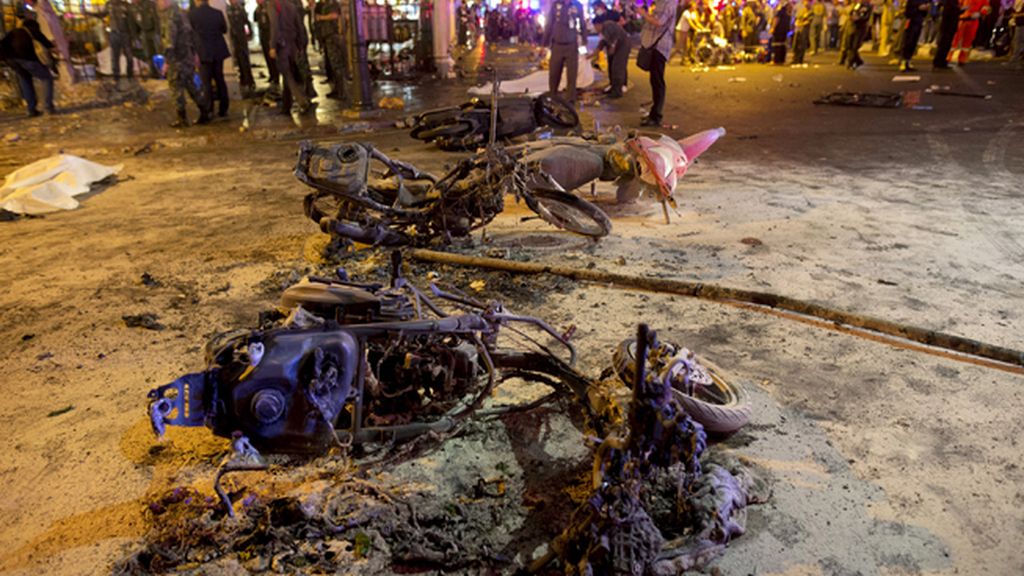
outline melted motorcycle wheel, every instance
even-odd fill
[[[672,391],[675,398],[691,418],[702,425],[707,432],[725,436],[737,431],[749,422],[753,407],[746,392],[735,380],[719,367],[698,355],[696,359],[712,379],[712,385],[697,387],[692,396],[674,387]],[[633,386],[636,364],[635,353],[636,347],[635,340],[628,339],[619,344],[613,355],[613,366],[620,379],[629,386]]]
[[[596,238],[603,237],[609,234],[612,228],[611,222],[606,214],[597,206],[587,201],[565,192],[550,190],[534,190],[529,193],[533,196],[532,202],[528,201],[528,206],[537,213],[541,219],[559,228],[578,234]]]
[[[535,113],[540,123],[559,128],[575,128],[579,123],[578,115],[570,103],[556,96],[549,94],[543,94],[536,99],[535,106]]]

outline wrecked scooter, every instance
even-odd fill
[[[588,381],[574,370],[575,350],[568,340],[539,318],[515,315],[496,303],[485,304],[432,287],[431,297],[396,274],[390,287],[352,282],[342,273],[338,279],[311,278],[289,288],[282,295],[281,308],[288,316],[270,329],[235,330],[215,337],[206,345],[207,370],[183,376],[149,392],[149,413],[154,431],[162,436],[166,426],[206,426],[222,437],[245,435],[256,449],[272,452],[321,452],[333,444],[392,443],[427,434],[449,432],[480,409],[482,402],[501,381],[513,377],[535,380],[554,388],[551,399],[562,393],[585,399]],[[527,326],[549,336],[564,352],[557,354],[531,337],[521,339],[534,344],[528,349],[507,346],[505,330],[521,336]]]

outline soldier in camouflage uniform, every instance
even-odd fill
[[[183,127],[188,126],[185,97],[186,91],[200,110],[199,124],[209,123],[210,113],[210,104],[203,90],[194,82],[198,61],[195,36],[188,19],[174,0],[158,0],[158,12],[162,45],[164,49],[164,72],[169,84],[172,101],[175,105],[177,118],[171,127]]]
[[[255,91],[255,84],[250,63],[248,42],[251,37],[251,26],[245,9],[243,0],[230,0],[226,10],[231,48],[239,75],[239,82],[243,97],[251,97]]]
[[[135,0],[135,6],[136,20],[138,24],[139,35],[141,42],[142,49],[148,61],[153,79],[160,76],[153,57],[160,53],[160,34],[158,13],[155,0]]]
[[[346,65],[344,57],[344,47],[341,34],[341,26],[343,22],[340,5],[337,0],[318,0],[314,10],[315,31],[317,39],[324,52],[325,67],[330,69],[329,77],[332,81],[332,90],[326,97],[343,99],[345,95],[344,81],[346,74]]]

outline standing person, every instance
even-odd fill
[[[255,94],[255,83],[250,62],[249,41],[252,37],[252,28],[244,4],[244,0],[230,0],[227,6],[227,17],[232,50],[236,67],[239,74],[239,82],[243,97],[250,98]]]
[[[141,46],[149,65],[152,77],[157,79],[160,75],[154,57],[160,53],[160,33],[156,2],[155,0],[135,0],[135,13]]]
[[[686,66],[690,61],[690,50],[689,52],[691,26],[688,8],[684,6],[675,26],[676,39],[673,54],[679,53],[681,57],[680,64]]]
[[[893,0],[884,0],[880,6],[881,11],[878,23],[878,54],[881,56],[886,56],[893,52],[892,47],[892,33],[894,26],[894,13]]]
[[[189,123],[186,110],[185,93],[194,101],[200,112],[198,123],[203,124],[209,122],[210,106],[202,86],[197,87],[193,81],[198,61],[193,31],[186,16],[174,0],[157,0],[161,39],[165,59],[162,72],[167,79],[170,88],[171,100],[175,106],[176,118],[171,127],[187,127]]]
[[[585,43],[585,31],[582,6],[574,0],[553,0],[549,12],[543,43],[550,48],[551,54],[549,66],[549,92],[557,95],[563,70],[566,69],[568,98],[573,104],[576,99],[576,88],[579,54],[578,48],[581,40]]]
[[[925,19],[928,15],[931,5],[930,1],[924,0],[907,0],[904,7],[905,27],[902,37],[901,59],[899,68],[900,72],[913,71],[912,60],[917,51],[918,42],[922,31]]]
[[[292,0],[293,6],[299,16],[299,34],[298,38],[299,44],[296,52],[298,69],[298,80],[304,86],[306,95],[308,99],[312,99],[317,96],[312,79],[312,71],[308,56],[308,49],[310,38],[308,30],[306,26],[304,17],[307,12],[301,0]]]
[[[253,13],[253,20],[256,24],[259,36],[261,48],[268,71],[268,80],[271,92],[276,93],[279,88],[279,74],[276,59],[270,56],[271,50],[270,37],[271,35],[269,14],[267,8],[267,0],[257,0],[257,5]]]
[[[793,64],[804,64],[804,58],[811,41],[813,16],[811,7],[805,2],[801,2],[796,12],[794,24],[795,30],[793,41]]]
[[[952,49],[958,51],[957,66],[963,66],[967,64],[980,23],[980,19],[992,12],[988,0],[961,0],[960,7],[961,11],[958,28],[952,42]],[[951,61],[951,52],[949,57]]]
[[[332,90],[327,94],[328,98],[344,99],[345,95],[346,64],[343,55],[344,48],[341,35],[341,25],[343,21],[341,13],[341,7],[337,0],[318,0],[314,9],[314,19],[315,31],[318,41],[324,52],[325,66],[332,70]]]
[[[847,20],[847,30],[844,34],[843,43],[839,65],[845,65],[852,70],[862,66],[864,62],[859,53],[860,48],[864,41],[868,32],[872,16],[872,6],[864,0],[853,0]]]
[[[826,11],[826,29],[824,35],[825,37],[823,41],[824,49],[828,50],[837,48],[839,44],[840,17],[839,6],[831,0],[826,0],[824,4]],[[841,4],[842,0],[835,0]]]
[[[300,113],[309,111],[310,103],[304,85],[300,82],[299,53],[305,46],[302,36],[303,26],[299,12],[291,0],[267,0],[268,4],[267,10],[270,22],[270,57],[277,60],[278,70],[284,80],[284,84],[280,112],[284,114],[290,114],[293,100],[297,101]]]
[[[55,114],[54,98],[54,76],[51,69],[38,57],[35,44],[37,43],[50,54],[50,62],[56,61],[52,53],[55,47],[42,32],[39,23],[23,15],[19,26],[8,33],[0,40],[0,60],[8,64],[17,76],[21,94],[26,103],[28,116],[35,117],[42,115],[37,106],[37,96],[33,82],[34,78],[42,81],[44,90],[44,106],[48,114]]]
[[[825,44],[825,31],[826,7],[822,0],[809,0],[812,2],[811,11],[811,20],[809,36],[811,53],[815,55],[819,53],[821,46]]]
[[[960,9],[959,0],[942,0],[942,8],[940,18],[936,49],[933,61],[933,68],[941,70],[950,68],[948,61],[951,47],[958,28],[960,15]]]
[[[109,0],[100,12],[89,12],[85,10],[84,5],[80,3],[82,13],[99,18],[108,17],[108,38],[110,51],[112,74],[118,90],[122,88],[121,82],[120,63],[122,56],[126,58],[127,64],[126,76],[129,80],[133,79],[134,59],[132,48],[136,22],[132,7],[127,0]]]
[[[792,10],[788,0],[780,0],[774,15],[771,33],[772,63],[776,65],[781,65],[785,64],[788,37],[792,21]]]
[[[672,33],[675,22],[675,17],[678,5],[677,0],[658,0],[653,9],[648,8],[643,14],[644,23],[641,32],[641,47],[651,50],[649,72],[653,103],[648,115],[641,121],[641,126],[661,126],[663,117],[663,109],[666,96],[665,69],[666,64],[672,52],[674,39]]]
[[[1010,62],[1015,64],[1019,67],[1024,65],[1024,0],[1016,0],[1010,10],[1009,18],[1009,24],[1013,33],[1012,46],[1010,54]]]
[[[755,52],[759,44],[758,29],[758,24],[760,17],[758,13],[756,0],[747,0],[744,4],[741,15],[741,23],[742,39],[745,52],[750,53]]]
[[[615,20],[594,18],[595,26],[601,36],[597,49],[591,57],[595,59],[602,49],[606,50],[608,57],[608,74],[611,87],[607,97],[615,99],[622,97],[626,79],[626,72],[631,47],[628,35],[619,23]]]
[[[211,108],[215,99],[219,104],[219,116],[226,117],[229,106],[229,95],[223,71],[223,63],[230,55],[224,36],[228,31],[226,19],[221,11],[210,6],[208,0],[199,0],[199,4],[190,13],[190,21],[199,41],[198,52],[200,64],[200,76],[204,90],[209,91]]]

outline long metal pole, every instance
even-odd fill
[[[350,0],[350,33],[355,49],[355,65],[353,69],[354,92],[353,105],[356,109],[366,110],[373,108],[371,82],[368,63],[368,46],[366,24],[366,13],[364,0]]]

